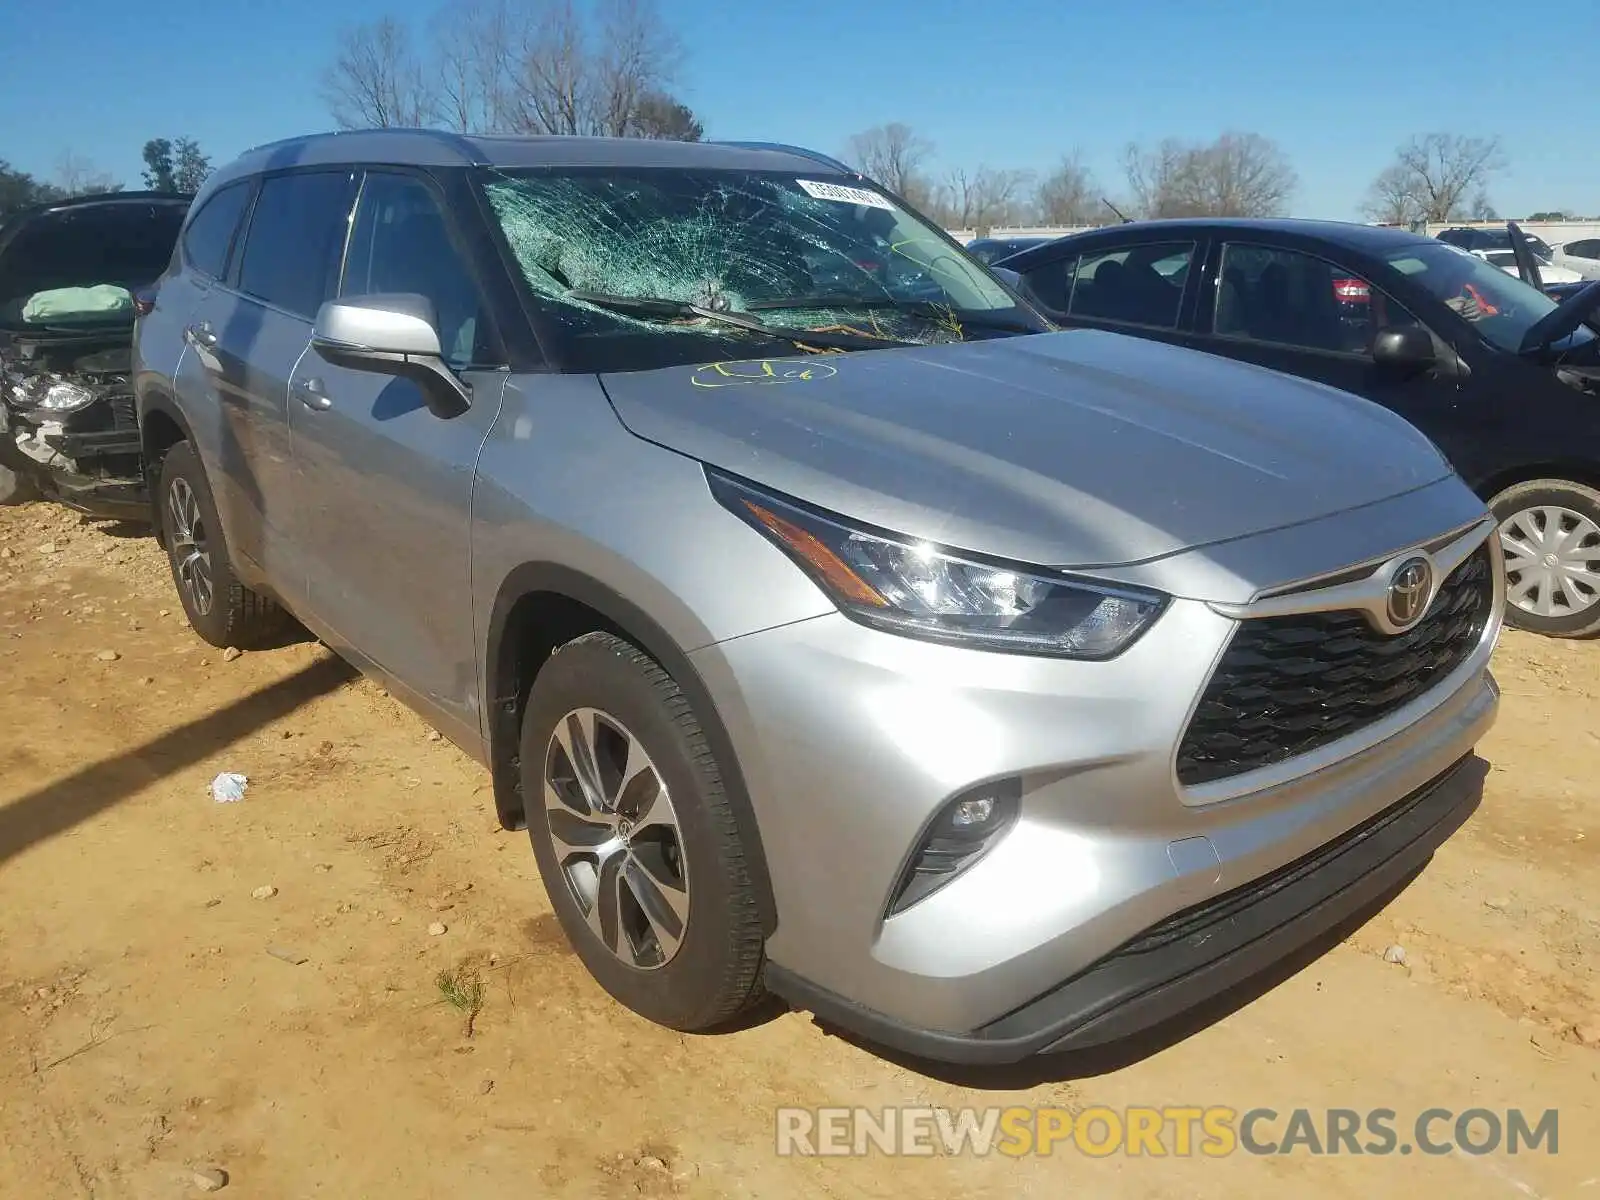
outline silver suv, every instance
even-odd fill
[[[392,131],[306,138],[256,149],[218,173],[199,197],[137,337],[136,380],[143,447],[161,534],[189,621],[213,645],[265,639],[290,613],[487,765],[504,827],[526,829],[553,907],[579,956],[610,995],[651,1020],[689,1031],[722,1026],[766,989],[873,1043],[940,1060],[996,1062],[1105,1042],[1169,1018],[1365,912],[1412,875],[1480,802],[1484,764],[1472,754],[1498,708],[1489,666],[1505,592],[1493,520],[1425,438],[1384,410],[1344,393],[1217,357],[1098,331],[1057,332],[941,231],[871,182],[820,155],[771,145],[487,137]]]

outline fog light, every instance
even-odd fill
[[[991,820],[996,808],[996,801],[991,795],[964,800],[957,804],[952,812],[951,821],[954,826],[964,828],[982,826]]]
[[[1021,780],[1014,778],[989,783],[953,798],[931,821],[890,896],[888,915],[899,914],[944,886],[964,870],[976,863],[1014,821],[1020,809]]]

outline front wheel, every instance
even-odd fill
[[[566,936],[591,974],[618,1001],[650,1021],[684,1031],[705,1031],[727,1022],[757,1000],[764,945],[755,889],[750,878],[740,830],[714,758],[688,700],[668,673],[640,649],[611,634],[592,633],[559,647],[537,674],[523,720],[521,770],[527,829],[545,888]]]
[[[1514,485],[1494,497],[1489,504],[1499,524],[1499,535],[1505,558],[1508,623],[1517,628],[1554,637],[1577,638],[1600,633],[1600,491],[1571,481],[1545,479]]]

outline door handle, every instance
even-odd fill
[[[189,325],[185,330],[185,335],[192,345],[208,349],[213,348],[217,343],[218,337],[208,320]]]
[[[293,381],[290,390],[292,395],[306,408],[316,411],[328,410],[332,404],[332,399],[326,393],[320,380],[315,378]]]

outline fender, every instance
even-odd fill
[[[525,827],[525,814],[521,788],[519,747],[521,710],[533,677],[522,678],[506,635],[508,622],[517,604],[528,596],[545,595],[576,602],[598,613],[618,635],[628,638],[663,666],[690,701],[721,770],[726,794],[739,823],[751,880],[756,889],[764,935],[770,937],[776,926],[776,910],[768,867],[753,806],[730,736],[709,692],[685,653],[659,624],[603,583],[558,563],[526,563],[512,570],[500,585],[489,622],[485,666],[489,734],[495,803],[502,826],[509,829]]]
[[[178,427],[186,441],[195,446],[198,454],[198,446],[191,426],[174,399],[162,387],[148,386],[137,399],[138,425],[141,439],[142,461],[147,493],[150,498],[151,515],[158,543],[165,548],[163,526],[157,496],[158,486],[158,460],[148,452],[147,419],[150,414],[158,413],[169,419]]]

